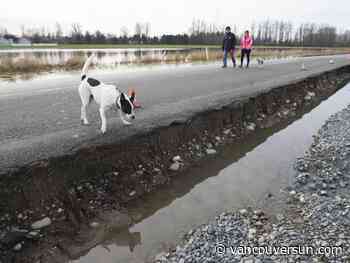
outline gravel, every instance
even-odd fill
[[[287,189],[283,189],[285,206],[282,213],[276,215],[268,216],[262,211],[254,211],[248,208],[221,214],[208,224],[202,225],[186,234],[182,243],[168,253],[164,253],[155,259],[156,262],[208,263],[225,262],[330,262],[350,262],[350,193],[349,189],[350,173],[350,106],[329,118],[314,137],[314,141],[303,157],[296,160],[295,165],[295,177],[293,183]],[[266,253],[249,253],[249,247],[264,247]],[[333,249],[333,253],[314,253],[322,247],[328,250]],[[305,251],[306,246],[314,248],[314,252]],[[272,248],[279,249],[279,253],[272,253]],[[286,250],[289,246],[289,255],[283,255]],[[297,253],[296,248],[300,249],[301,253]],[[314,94],[308,94],[310,98]]]

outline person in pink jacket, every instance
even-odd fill
[[[253,39],[250,35],[248,30],[247,30],[241,40],[241,45],[240,43],[241,49],[241,64],[240,66],[242,69],[243,65],[244,57],[247,56],[247,69],[249,66],[250,60],[250,56],[253,44]]]

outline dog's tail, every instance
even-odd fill
[[[94,55],[92,53],[92,56],[91,54],[85,62],[82,70],[81,76],[81,80],[84,80],[86,78],[89,66],[91,65]]]

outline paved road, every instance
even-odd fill
[[[349,55],[333,56],[336,64],[329,64],[330,57],[304,58],[266,63],[262,69],[255,64],[248,70],[227,68],[222,70],[219,64],[188,66],[155,67],[150,70],[142,70],[126,72],[112,72],[92,74],[106,83],[117,83],[120,88],[125,90],[129,87],[135,87],[138,98],[144,108],[137,112],[136,120],[132,126],[124,127],[113,110],[109,114],[109,129],[106,135],[100,135],[99,130],[99,120],[96,106],[91,107],[89,113],[91,126],[80,126],[80,103],[77,91],[79,80],[79,74],[48,75],[28,81],[22,81],[10,83],[0,82],[0,172],[10,167],[15,167],[42,158],[64,154],[87,145],[105,143],[118,140],[139,132],[142,132],[160,125],[166,125],[175,120],[179,120],[205,109],[217,107],[234,99],[254,94],[267,89],[350,63]],[[304,61],[308,71],[301,71],[301,65]]]

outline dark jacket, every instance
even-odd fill
[[[231,32],[227,33],[225,33],[224,38],[223,38],[222,49],[225,50],[229,51],[235,48],[236,42],[236,38],[235,34],[234,34]]]

